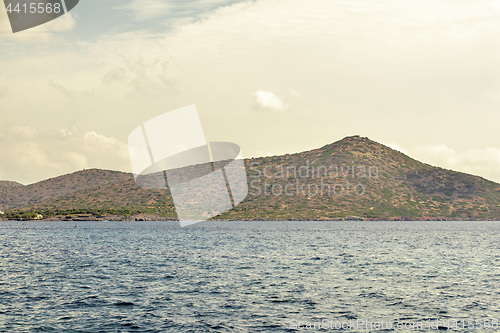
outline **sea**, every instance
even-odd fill
[[[205,222],[182,228],[175,222],[10,222],[0,222],[0,332],[324,332],[389,332],[396,331],[419,332],[500,332],[500,222],[258,222]]]

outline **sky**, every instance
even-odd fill
[[[361,135],[401,151],[411,157],[432,165],[469,173],[500,182],[500,8],[500,0],[249,0],[82,0],[71,12],[44,25],[13,34],[4,7],[0,9],[0,178],[27,184],[82,169],[95,168],[131,171],[127,143],[129,133],[143,122],[169,111],[195,103],[208,141],[226,141],[240,144],[244,157],[268,156],[311,150],[352,135]]]

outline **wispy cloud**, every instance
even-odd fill
[[[283,111],[285,108],[282,99],[272,92],[259,90],[253,94],[251,99],[252,103],[254,109],[259,110],[279,111]]]
[[[181,18],[197,15],[204,12],[215,9],[221,6],[237,2],[233,0],[174,0],[170,1],[158,0],[132,0],[127,3],[115,7],[116,9],[125,11],[133,16],[135,20],[140,21],[148,20],[164,16],[168,16],[172,17]]]
[[[408,151],[405,149],[401,147],[398,144],[392,143],[388,144],[387,145],[387,146],[406,155],[408,155]]]
[[[172,6],[169,2],[160,0],[133,0],[131,2],[114,7],[120,10],[124,10],[132,14],[136,20],[146,20],[167,14],[172,10]]]
[[[129,166],[127,146],[116,139],[93,131],[84,132],[76,128],[47,131],[23,125],[3,124],[0,136],[0,156],[2,156],[0,167],[4,175],[9,177],[9,180],[16,180],[26,184],[49,177],[93,167],[105,168],[119,170],[128,170]]]
[[[446,168],[482,176],[500,183],[500,147],[493,146],[482,148],[475,148],[463,150],[458,150],[447,145],[443,144],[438,144],[434,145],[416,146],[414,155],[423,161]]]
[[[461,149],[453,148],[445,144],[441,144],[414,145],[409,148],[402,148],[396,144],[389,144],[388,146],[422,162],[448,169],[467,173],[484,177],[485,178],[500,183],[500,147],[493,146],[481,148]]]

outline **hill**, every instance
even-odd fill
[[[243,220],[329,220],[348,219],[401,220],[472,219],[477,220],[500,219],[500,185],[479,177],[435,167],[422,163],[388,147],[366,138],[356,136],[348,137],[318,149],[300,153],[245,160],[249,186],[249,196],[239,205],[216,219]],[[82,171],[27,186],[0,187],[0,210],[5,209],[7,218],[28,218],[39,213],[47,217],[66,219],[114,218],[118,219],[143,218],[175,219],[176,215],[171,196],[168,190],[151,190],[138,188],[131,174],[96,169]]]
[[[355,136],[349,137],[318,149],[302,153],[270,157],[249,161],[249,177],[250,191],[261,195],[250,195],[245,202],[234,209],[222,215],[221,218],[308,219],[339,219],[352,218],[408,220],[434,219],[500,219],[500,185],[479,177],[431,166],[415,160],[400,152],[366,138]],[[279,193],[288,186],[289,193]],[[301,167],[303,174],[293,173]],[[267,177],[261,173],[265,168],[267,172]],[[251,167],[252,162],[256,168]],[[309,174],[304,170],[310,170]]]
[[[91,170],[85,170],[42,181],[34,184],[24,186],[18,183],[4,181],[0,182],[0,210],[5,210],[37,203],[48,199],[62,196],[69,193],[73,193],[79,191],[110,183],[119,182],[131,178],[129,174],[121,172],[93,169]]]
[[[22,184],[17,182],[11,181],[0,181],[0,188],[7,188],[16,187],[20,187],[25,186]]]

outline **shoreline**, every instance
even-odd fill
[[[439,217],[411,218],[405,217],[394,217],[382,219],[354,217],[348,217],[346,218],[338,218],[334,219],[330,218],[318,219],[259,219],[210,219],[206,221],[215,222],[253,222],[257,221],[262,222],[349,222],[353,221],[364,222],[445,222],[443,221],[452,222],[470,221],[479,222],[500,222],[500,219],[482,219]],[[99,217],[78,215],[80,216],[58,216],[36,219],[10,219],[0,218],[0,221],[38,222],[44,221],[57,222],[59,221],[64,222],[129,222],[133,221],[138,222],[160,221],[165,222],[175,222],[180,221],[175,218],[152,215],[122,216],[111,215]]]

